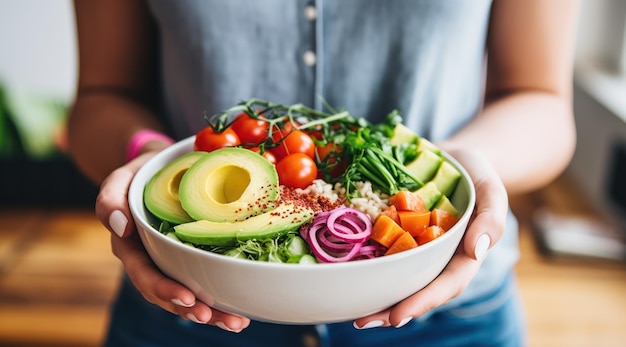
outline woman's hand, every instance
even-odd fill
[[[358,328],[369,328],[383,326],[390,326],[401,327],[407,323],[413,318],[418,317],[432,309],[444,304],[458,296],[463,292],[477,273],[487,254],[489,248],[499,241],[504,231],[508,208],[508,197],[504,186],[491,164],[480,154],[463,150],[452,150],[448,152],[460,162],[468,172],[472,179],[476,190],[476,203],[475,210],[463,239],[456,252],[444,270],[436,279],[423,289],[388,309],[384,311],[355,320],[354,325]]]
[[[133,177],[138,170],[156,152],[150,152],[142,155],[112,172],[102,183],[96,203],[96,215],[105,227],[111,231],[111,244],[114,255],[120,259],[128,276],[146,300],[174,314],[198,323],[214,325],[228,331],[239,332],[248,326],[250,322],[248,318],[213,309],[196,299],[195,295],[188,289],[177,282],[166,277],[158,270],[147,254],[138,235],[135,231],[135,227],[127,201],[127,193]]]

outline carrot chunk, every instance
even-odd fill
[[[428,211],[424,202],[417,194],[407,191],[400,191],[389,198],[389,204],[394,205],[398,211]]]
[[[431,241],[439,237],[445,233],[445,230],[439,226],[435,225],[431,225],[426,228],[425,228],[423,232],[416,236],[417,243],[421,245]]]
[[[376,220],[372,228],[371,239],[388,248],[405,232],[398,224],[389,217],[385,215],[380,215]]]
[[[417,247],[418,243],[416,241],[408,232],[404,232],[388,249],[384,254],[387,255],[398,253],[404,251]]]
[[[430,225],[436,225],[444,229],[444,231],[447,231],[458,222],[459,218],[454,214],[448,211],[440,209],[433,209],[430,216]]]
[[[391,205],[380,213],[379,216],[381,215],[385,215],[392,219],[393,220],[398,224],[401,222],[399,217],[397,208],[393,205]]]
[[[403,229],[409,233],[414,237],[421,233],[424,229],[430,225],[431,217],[431,212],[429,211],[422,212],[414,211],[397,211],[400,220],[400,224]]]

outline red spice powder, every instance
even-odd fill
[[[297,206],[305,207],[313,210],[315,213],[333,210],[343,205],[343,202],[339,200],[333,201],[324,196],[306,194],[297,192],[295,188],[281,186],[281,197],[283,201],[293,203]]]

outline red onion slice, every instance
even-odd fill
[[[318,259],[323,262],[339,262],[372,257],[377,256],[374,248],[365,245],[371,234],[372,223],[369,216],[362,212],[351,208],[343,207],[334,210],[320,213],[315,216],[311,224],[306,227],[302,228],[300,232],[302,236],[309,244],[313,252]],[[362,250],[364,246],[366,249]]]

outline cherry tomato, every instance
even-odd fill
[[[272,152],[266,150],[262,155],[265,158],[273,164],[277,164],[277,160],[275,156]],[[256,153],[260,153],[260,148],[258,147],[253,147],[248,149]]]
[[[281,131],[276,131],[273,135],[273,141],[280,144],[271,150],[275,155],[279,161],[288,155],[296,153],[303,153],[311,158],[314,158],[315,152],[315,145],[310,136],[303,132],[298,130],[294,130],[288,133]],[[282,137],[286,134],[286,137]]]
[[[242,144],[243,143],[247,143],[258,144],[266,139],[268,134],[269,124],[265,121],[254,118],[245,113],[241,113],[235,117],[235,120],[231,126],[231,127],[237,134]]]
[[[324,138],[323,129],[321,125],[319,125],[311,129],[306,129],[305,132],[312,138],[319,141],[323,141]]]
[[[325,163],[330,168],[323,171],[324,170],[318,170],[318,178],[325,178],[324,175],[327,174],[332,178],[336,178],[342,175],[347,167],[345,160],[338,154],[341,152],[341,147],[333,143],[329,143],[322,146],[316,146],[315,150],[316,152],[316,161],[318,158],[320,163]],[[330,155],[332,156],[327,159],[325,158]]]
[[[331,142],[330,142],[325,145],[321,146],[323,145],[316,146],[315,150],[320,161],[323,161],[330,153],[335,152],[340,152],[340,147],[335,144]],[[329,161],[334,161],[333,158],[330,158]]]
[[[277,162],[277,160],[275,156],[272,152],[268,151],[265,151],[262,156],[272,163],[272,164],[276,164]]]
[[[295,153],[286,156],[276,164],[276,168],[279,178],[280,184],[294,188],[301,188],[303,189],[310,185],[317,176],[317,168],[314,161],[310,157],[303,153]]]
[[[215,133],[213,129],[209,126],[208,126],[196,133],[196,138],[194,144],[194,150],[210,152],[217,149],[225,147],[231,147],[239,145],[240,141],[235,131],[230,128],[225,129],[222,133]]]
[[[300,124],[294,121],[293,122],[289,121],[285,122],[287,123],[282,124],[282,129],[287,133],[293,130],[298,130],[298,128],[300,125]]]

